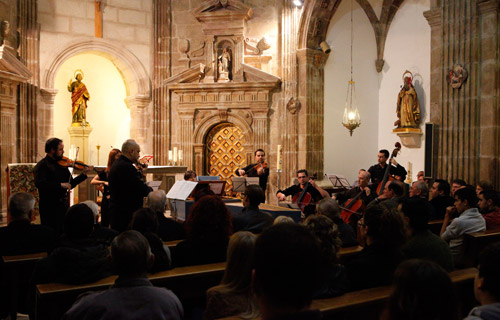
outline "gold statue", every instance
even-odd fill
[[[398,95],[397,102],[397,109],[396,111],[398,119],[394,124],[398,128],[418,128],[420,123],[420,110],[419,103],[416,92],[412,84],[412,79],[413,75],[410,71],[406,70],[403,75],[404,85],[400,91]],[[405,77],[406,73],[410,75]]]
[[[68,87],[68,91],[72,93],[71,97],[72,101],[72,124],[79,124],[85,126],[89,125],[86,119],[86,114],[87,102],[90,98],[89,92],[86,87],[82,81],[84,75],[82,70],[77,69],[74,74],[76,81],[69,80]]]

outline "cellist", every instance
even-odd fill
[[[328,192],[323,189],[314,182],[314,180],[309,177],[307,170],[303,169],[299,169],[296,173],[299,184],[290,186],[284,190],[279,190],[276,194],[279,201],[284,201],[286,197],[291,195],[297,202],[297,204],[302,208],[303,206],[302,213],[306,216],[315,213],[315,204],[323,198],[328,198],[329,196]],[[301,200],[303,199],[309,199],[307,200]]]
[[[265,191],[266,190],[269,173],[269,167],[265,160],[265,153],[263,149],[257,149],[255,152],[256,163],[252,164],[240,169],[236,169],[235,174],[238,176],[259,177],[259,184],[261,188]]]
[[[389,157],[389,151],[385,149],[381,149],[378,154],[378,163],[370,167],[368,171],[371,175],[371,180],[373,184],[378,185],[383,179],[384,175],[387,165],[387,161]],[[389,170],[389,174],[393,176],[395,175],[403,177],[407,175],[407,172],[405,168],[398,164],[394,158],[392,158]]]

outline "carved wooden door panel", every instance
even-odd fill
[[[241,168],[245,166],[246,162],[243,145],[244,145],[244,136],[240,128],[230,123],[223,123],[225,124],[220,124],[211,129],[206,138],[205,160],[207,173],[212,176],[219,176],[221,180],[226,180],[226,185],[225,190],[228,195],[232,187],[232,177],[235,176],[234,172],[237,168]]]

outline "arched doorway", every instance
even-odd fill
[[[210,130],[206,137],[205,144],[205,169],[207,173],[213,176],[219,176],[221,180],[227,180],[225,190],[227,195],[232,189],[232,178],[236,169],[245,166],[246,160],[244,151],[245,139],[243,132],[239,127],[231,123],[223,123],[215,126]]]

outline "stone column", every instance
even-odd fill
[[[194,117],[194,110],[177,110],[180,118],[180,134],[179,149],[184,151],[183,160],[183,165],[187,167],[189,170],[194,167],[194,160],[193,145],[194,141],[193,139]],[[202,171],[199,172],[201,175]]]
[[[43,105],[38,108],[38,120],[39,118],[38,127],[39,141],[42,141],[43,143],[50,138],[53,137],[54,131],[54,104],[55,98],[58,92],[58,89],[50,88],[48,89],[43,89],[40,91],[43,103]]]
[[[254,150],[261,148],[265,150],[268,155],[272,150],[267,150],[269,145],[268,143],[269,141],[267,126],[268,122],[267,112],[254,113],[252,126],[253,132],[253,140]],[[250,161],[253,161],[253,158],[251,156]],[[266,160],[269,161],[269,158]]]
[[[130,128],[130,137],[135,140],[141,146],[141,150],[142,154],[151,153],[152,151],[151,144],[147,139],[147,132],[149,120],[147,109],[148,106],[151,101],[148,96],[140,95],[130,96],[125,99],[125,101],[130,110],[131,119]]]

